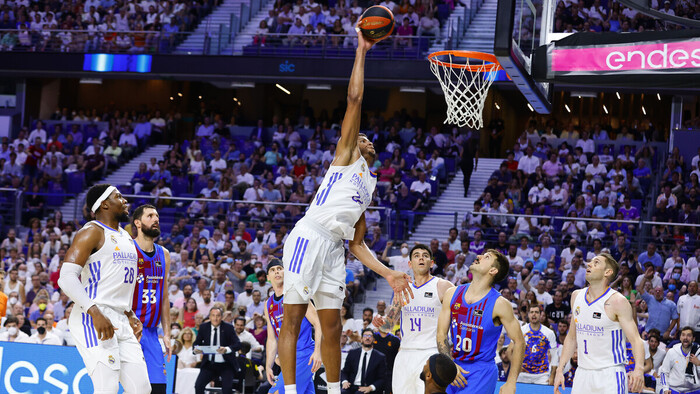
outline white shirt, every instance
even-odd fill
[[[515,265],[523,266],[524,264],[523,259],[519,256],[516,253],[516,256],[512,258],[511,259],[510,255],[506,255],[507,260],[508,259],[510,267],[511,266],[517,266]]]
[[[220,158],[219,160],[213,159],[210,161],[209,165],[211,169],[212,172],[216,172],[217,170],[221,169],[225,170],[227,168],[227,164],[225,160]]]
[[[221,348],[221,325],[217,326],[211,325],[210,344],[213,347],[215,342]],[[221,363],[225,362],[223,355],[217,353],[214,357],[213,361],[216,363]],[[232,352],[229,347],[226,353]],[[215,330],[216,328],[216,339],[215,336]],[[211,357],[211,355],[208,356]]]
[[[651,373],[657,373],[662,364],[666,354],[666,349],[662,349],[663,343],[660,343],[655,354],[652,356],[649,349],[648,341],[644,341],[645,356],[648,358],[652,357],[652,361],[653,367]]]
[[[38,333],[35,334],[28,338],[27,343],[41,344],[50,345],[62,346],[62,340],[56,335],[47,331],[43,339],[40,338]]]
[[[669,350],[667,352],[661,367],[659,369],[660,377],[659,382],[663,392],[670,389],[682,392],[694,390],[700,388],[698,372],[698,367],[693,368],[693,377],[696,383],[694,384],[686,379],[686,368],[689,362],[688,357],[683,352],[681,343],[678,343]],[[698,355],[699,350],[696,355]]]
[[[525,155],[520,158],[518,166],[518,170],[523,170],[527,175],[534,173],[536,169],[536,167],[540,165],[540,159],[534,155],[530,157]]]
[[[553,299],[551,295],[547,292],[545,290],[545,292],[541,294],[537,291],[535,291],[536,298],[538,302],[539,303],[545,306],[545,307],[553,303]]]
[[[581,147],[584,153],[593,153],[595,150],[595,144],[593,140],[589,138],[589,139],[585,140],[581,139],[577,141],[576,146],[577,147]]]
[[[238,337],[241,342],[248,342],[251,346],[251,351],[245,356],[249,359],[250,359],[253,349],[257,349],[262,347],[252,334],[246,330],[245,330],[239,334],[237,333]]]
[[[411,184],[410,191],[414,191],[422,194],[426,191],[431,194],[432,187],[431,189],[431,184],[427,182],[422,182],[418,180],[416,180]]]
[[[679,315],[679,326],[681,327],[689,326],[696,330],[700,327],[700,295],[697,294],[693,296],[686,294],[678,298],[677,308]]]

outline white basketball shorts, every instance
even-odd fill
[[[517,382],[520,383],[525,383],[543,385],[549,385],[549,379],[550,373],[545,373],[535,374],[531,373],[521,372],[518,377]]]
[[[143,370],[147,368],[141,346],[135,336],[127,318],[122,312],[118,312],[110,308],[98,306],[103,315],[109,319],[116,329],[112,338],[105,341],[99,339],[92,320],[91,316],[83,312],[82,308],[75,306],[69,318],[69,326],[71,335],[80,354],[85,364],[88,374],[92,375],[96,366],[100,362],[114,370],[119,370],[122,363],[131,363],[142,364]]]
[[[420,375],[427,361],[430,357],[438,352],[437,348],[432,349],[418,350],[406,349],[400,348],[395,360],[392,375],[392,392],[396,394],[423,394],[425,391],[424,382],[420,379]]]
[[[576,369],[571,394],[627,394],[628,390],[627,377],[624,366],[620,365],[609,368],[594,370],[579,368]]]
[[[317,309],[340,309],[345,296],[345,249],[343,240],[338,238],[329,231],[310,221],[299,221],[289,235],[285,243],[283,253],[283,263],[285,271],[284,282],[284,302],[288,304],[307,304],[312,297]]]

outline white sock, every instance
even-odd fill
[[[294,384],[292,385],[286,385],[284,386],[285,392],[287,394],[297,394],[296,385]]]
[[[340,386],[340,382],[332,382],[334,383],[328,382],[327,387],[327,394],[341,394]]]

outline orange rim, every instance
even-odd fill
[[[450,50],[445,50],[443,51],[434,52],[428,55],[428,60],[432,63],[442,66],[460,69],[466,69],[473,72],[486,71],[497,71],[501,69],[497,59],[494,55],[480,52],[472,51]],[[478,59],[491,64],[483,64],[472,65],[449,63],[439,60],[437,57],[451,55],[454,57],[460,57],[470,59]]]

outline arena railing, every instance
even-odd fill
[[[192,32],[136,31],[117,31],[99,32],[83,30],[45,30],[24,34],[20,38],[20,31],[15,29],[0,29],[0,50],[30,52],[132,54],[224,55],[272,56],[309,56],[325,58],[354,58],[355,35],[343,35],[327,34],[323,36],[302,34],[298,35],[271,33],[264,34],[265,45],[260,35],[235,33],[231,26],[222,24],[207,30],[204,43],[200,50],[186,52],[177,50],[177,46]],[[413,36],[393,36],[384,40],[373,49],[369,56],[378,58],[423,59],[429,48],[432,35]],[[234,45],[235,37],[242,37],[247,44],[241,49]],[[233,17],[231,23],[236,23]]]

